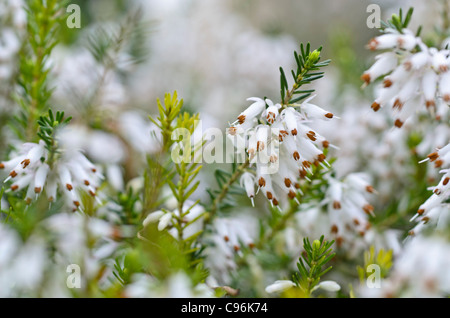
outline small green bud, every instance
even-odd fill
[[[312,246],[314,251],[315,250],[319,250],[321,246],[321,244],[319,240],[314,240]]]
[[[321,51],[315,50],[309,54],[309,61],[313,62],[311,63],[316,63],[318,60],[320,56],[320,52]]]

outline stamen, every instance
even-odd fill
[[[373,110],[373,111],[377,112],[381,107],[381,105],[379,103],[375,102],[371,105],[371,107]]]
[[[370,74],[366,73],[364,73],[361,77],[362,80],[367,84],[369,84],[371,82],[371,78]]]
[[[259,177],[261,178],[258,180],[259,187],[264,187],[266,186],[266,182],[264,178],[263,177]]]
[[[337,210],[341,209],[341,205],[339,201],[334,201],[333,204],[333,208]]]
[[[30,159],[25,159],[20,163],[23,165],[23,169],[25,169],[30,163]]]
[[[391,87],[393,83],[391,80],[386,78],[387,79],[384,79],[383,83],[385,88]]]
[[[289,186],[290,188],[292,183],[291,180],[289,178],[285,178],[284,180],[285,186],[289,188]]]

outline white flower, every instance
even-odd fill
[[[405,121],[415,113],[420,105],[425,105],[428,111],[437,112],[437,104],[441,101],[450,104],[450,74],[449,69],[450,61],[448,49],[428,48],[420,38],[414,36],[410,30],[403,30],[403,34],[391,29],[387,29],[388,33],[377,37],[369,42],[369,49],[378,50],[384,49],[389,50],[378,56],[376,61],[361,77],[367,85],[380,76],[384,76],[383,85],[371,107],[374,111],[378,111],[381,107],[390,106],[395,110],[395,126],[401,128]],[[418,52],[414,51],[418,47]]]
[[[161,217],[166,213],[160,210],[151,213],[144,219],[143,223],[144,227],[148,225],[149,224],[154,223],[159,221]]]
[[[277,280],[272,284],[266,287],[265,291],[268,293],[279,293],[284,291],[296,285],[295,284],[295,283],[289,280]]]
[[[22,146],[17,155],[8,161],[0,162],[0,170],[8,171],[9,175],[4,182],[12,181],[9,191],[19,191],[28,188],[25,199],[29,204],[46,189],[47,198],[51,202],[56,200],[58,187],[61,193],[62,192],[67,203],[75,210],[79,208],[81,204],[78,191],[83,191],[95,197],[102,177],[97,171],[96,167],[80,152],[75,150],[67,150],[63,152],[60,158],[54,163],[52,169],[47,163],[49,153],[45,146],[45,142],[41,141],[37,144],[33,143],[27,143]]]
[[[324,281],[322,282],[321,282],[312,289],[312,291],[314,291],[320,288],[327,291],[332,292],[336,292],[340,290],[341,288],[339,284],[334,281]]]
[[[228,129],[228,133],[239,154],[243,145],[246,149],[250,166],[254,169],[256,177],[246,174],[241,178],[241,184],[246,190],[247,196],[253,201],[255,192],[250,184],[252,180],[263,194],[274,206],[278,206],[284,199],[296,201],[300,186],[300,179],[308,179],[307,174],[311,172],[311,165],[324,165],[325,159],[322,149],[329,146],[328,141],[316,131],[309,126],[310,122],[317,120],[328,120],[333,118],[333,114],[315,105],[310,103],[311,97],[301,104],[282,108],[279,104],[274,105],[272,101],[255,98],[250,98],[255,102],[238,117],[238,121]],[[254,122],[249,122],[249,118],[259,120],[259,125]]]

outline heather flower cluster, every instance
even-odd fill
[[[379,36],[353,18],[379,6],[384,16],[398,10],[385,1],[366,7],[362,2],[325,6],[318,15],[317,4],[304,1],[254,2],[182,0],[122,1],[106,1],[82,1],[74,6],[58,0],[0,0],[0,297],[149,298],[225,298],[236,304],[235,298],[279,298],[450,297],[450,111],[450,2],[440,0],[412,1],[421,14],[400,10],[381,24]],[[341,13],[352,18],[345,21],[359,32],[336,25]],[[196,307],[191,301],[180,312],[208,309],[212,315],[213,306]],[[181,310],[175,305],[164,309],[168,313]],[[314,48],[308,41],[326,44]],[[377,9],[369,18],[379,19]],[[432,8],[443,15],[431,15]],[[413,33],[413,22],[420,27]]]

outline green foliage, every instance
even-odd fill
[[[390,21],[388,19],[387,23],[383,22],[383,27],[388,27],[393,29],[397,29],[400,33],[403,33],[403,29],[407,28],[414,10],[415,9],[411,7],[407,12],[405,16],[403,16],[403,11],[400,7],[399,12],[399,14],[393,14]]]
[[[119,26],[117,30],[112,29],[108,29],[104,27],[97,27],[91,35],[87,39],[87,46],[93,56],[99,63],[103,65],[109,70],[117,69],[119,56],[125,54],[130,57],[127,63],[134,64],[139,64],[146,60],[149,53],[148,44],[146,40],[148,31],[152,25],[143,20],[142,10],[137,9],[129,12],[123,22]]]
[[[364,263],[363,267],[358,265],[357,268],[358,275],[361,283],[364,283],[367,277],[367,267],[374,264],[380,266],[380,278],[386,278],[392,266],[393,258],[392,259],[393,254],[392,250],[385,251],[384,249],[380,249],[376,254],[375,250],[375,246],[372,245],[368,251],[364,252]]]
[[[291,90],[289,90],[288,80],[282,67],[280,67],[280,89],[282,105],[284,107],[290,104],[299,103],[311,95],[314,91],[313,89],[305,90],[300,90],[301,87],[323,77],[324,72],[318,72],[322,67],[327,66],[330,62],[330,60],[320,62],[320,54],[323,47],[320,47],[314,51],[310,51],[310,44],[308,43],[305,48],[303,44],[300,45],[300,53],[294,51],[294,55],[297,66],[295,70],[291,70],[291,72],[294,82]],[[296,97],[294,99],[294,95],[301,95]]]
[[[65,13],[63,6],[64,2],[57,0],[31,0],[27,2],[27,31],[26,40],[20,52],[20,74],[18,81],[20,88],[15,99],[16,99],[21,108],[21,114],[15,117],[13,123],[10,127],[20,139],[28,141],[36,140],[37,120],[41,114],[49,109],[49,101],[53,90],[50,86],[49,81],[49,76],[50,70],[48,66],[48,60],[53,49],[57,45],[59,28]]]
[[[319,240],[314,240],[312,244],[310,242],[308,238],[304,238],[303,242],[303,246],[305,254],[300,257],[297,265],[298,271],[293,276],[293,280],[297,287],[299,287],[305,297],[310,297],[315,287],[319,284],[321,277],[331,270],[333,266],[326,267],[326,265],[335,255],[330,247],[333,245],[334,241],[329,242],[325,240],[323,235]]]
[[[38,137],[45,142],[47,150],[49,151],[48,163],[51,168],[52,166],[56,155],[59,154],[58,145],[56,138],[56,130],[66,125],[70,122],[71,118],[72,117],[64,118],[64,112],[57,112],[55,116],[50,108],[48,111],[48,115],[44,116],[40,116],[37,122],[39,126],[39,130],[37,134]]]

